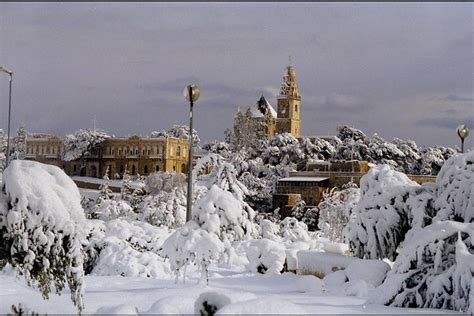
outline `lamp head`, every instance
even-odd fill
[[[0,71],[5,73],[11,76],[13,73],[13,72],[1,66],[0,67]]]
[[[469,128],[463,124],[463,125],[458,126],[457,131],[459,137],[463,140],[469,135]]]
[[[191,102],[192,101],[194,102],[198,100],[200,95],[200,91],[197,85],[191,84],[193,85],[190,85],[186,86],[183,92],[183,94],[186,99],[187,100]]]

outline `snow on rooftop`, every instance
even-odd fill
[[[319,182],[330,179],[327,177],[307,177],[302,176],[298,177],[289,177],[280,179],[279,181],[283,181],[300,182]]]

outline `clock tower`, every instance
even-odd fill
[[[301,96],[299,95],[296,77],[296,73],[294,67],[290,64],[287,68],[287,75],[283,77],[283,82],[280,90],[280,94],[277,98],[277,110],[276,133],[289,133],[298,138],[301,136],[300,127],[301,129],[300,112]]]

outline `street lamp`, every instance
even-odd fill
[[[188,181],[187,200],[186,223],[191,219],[192,197],[192,166],[193,144],[193,103],[198,100],[200,95],[200,91],[197,85],[188,85],[183,92],[184,97],[190,102],[190,113],[189,136],[189,143],[188,166]]]
[[[12,87],[12,78],[13,72],[5,68],[0,66],[0,71],[9,75],[9,98],[8,117],[8,121],[7,140],[6,161],[6,166],[4,167],[8,167],[9,163],[9,159],[10,143],[10,133],[11,113],[11,107]]]
[[[457,127],[457,133],[458,135],[461,139],[461,153],[464,153],[464,140],[469,134],[469,128],[463,124]]]

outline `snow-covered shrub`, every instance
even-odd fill
[[[396,306],[449,309],[464,312],[472,312],[472,286],[474,270],[474,247],[473,243],[474,229],[473,219],[474,215],[474,151],[465,154],[453,156],[444,164],[437,177],[436,184],[429,186],[422,186],[413,197],[407,200],[406,208],[411,215],[412,220],[411,229],[407,232],[402,244],[398,245],[400,249],[396,260],[384,283],[379,287],[371,301]]]
[[[194,206],[192,212],[192,218],[204,229],[210,233],[214,233],[227,244],[236,240],[240,240],[246,238],[256,237],[258,232],[255,224],[253,220],[255,215],[253,210],[244,202],[237,199],[231,192],[225,191],[214,184],[210,189]]]
[[[78,159],[89,153],[96,146],[112,136],[103,131],[97,130],[81,129],[72,134],[66,136],[64,142],[64,161],[70,161]]]
[[[377,259],[380,258],[388,258],[393,261],[397,254],[398,245],[403,241],[406,233],[410,227],[410,220],[411,216],[407,210],[406,201],[415,191],[419,186],[404,174],[393,170],[387,165],[378,165],[370,170],[367,174],[362,177],[360,181],[360,188],[361,192],[360,201],[354,209],[344,233],[350,244],[355,255],[361,258]]]
[[[262,219],[259,223],[260,228],[261,230],[261,234],[262,238],[267,239],[274,240],[278,240],[280,237],[280,227],[278,224],[271,221],[267,219]]]
[[[138,276],[147,277],[156,277],[169,272],[169,266],[164,263],[164,259],[157,254],[164,241],[171,233],[165,228],[161,228],[139,221],[132,221],[121,219],[117,219],[109,221],[93,220],[87,221],[88,235],[87,239],[84,243],[84,247],[86,258],[84,266],[87,274],[102,275]]]
[[[159,171],[161,172],[154,172],[149,175],[145,180],[145,184],[144,189],[146,193],[154,195],[162,191],[169,192],[176,188],[180,188],[184,190],[186,186],[187,182],[185,175],[181,173],[171,172],[165,172]]]
[[[372,287],[376,287],[380,285],[384,280],[387,273],[390,269],[390,266],[385,262],[381,260],[375,260],[366,259],[362,260],[357,260],[348,265],[345,271],[348,280],[354,282],[354,281],[363,280]]]
[[[103,199],[98,201],[91,209],[91,217],[95,219],[108,220],[112,220],[121,217],[133,216],[135,214],[131,206],[126,202],[122,200],[107,199]]]
[[[195,303],[194,308],[194,313],[204,316],[210,316],[215,315],[216,312],[223,307],[231,303],[231,299],[226,295],[221,293],[213,292],[203,292],[198,298]]]
[[[343,185],[342,189],[334,188],[323,194],[323,199],[318,206],[319,212],[319,219],[318,226],[321,232],[322,236],[336,242],[342,241],[343,237],[343,231],[353,210],[357,204],[360,198],[360,191],[354,183],[350,182],[350,183]]]
[[[303,240],[304,241],[310,240],[310,235],[309,237],[307,225],[302,222],[299,222],[296,218],[290,217],[286,217],[280,224],[280,231],[282,238],[286,241],[291,241],[291,242]]]
[[[292,207],[291,212],[291,217],[293,217],[300,221],[301,221],[305,214],[305,208],[306,204],[304,200],[300,197],[302,196],[298,196],[297,200],[294,206]]]
[[[285,253],[285,247],[281,243],[267,239],[255,239],[247,242],[246,248],[246,252],[249,263],[249,270],[256,273],[269,274],[279,274],[283,269],[286,256]]]
[[[320,250],[302,250],[297,253],[298,271],[299,274],[312,274],[322,278],[326,275],[332,272],[345,269],[352,263],[360,260],[360,259],[349,256],[331,253],[323,252]]]
[[[81,199],[79,191],[74,183],[62,170],[55,166],[42,164],[34,161],[14,160],[3,173],[3,192],[4,197],[0,199],[0,231],[2,235],[2,243],[7,244],[10,251],[8,260],[25,278],[29,285],[38,286],[44,298],[48,298],[53,286],[59,294],[67,284],[71,292],[71,299],[80,312],[83,307],[83,261],[81,241],[85,237],[83,229],[85,222],[84,213],[80,203]]]
[[[200,283],[207,284],[208,280],[208,268],[209,264],[219,259],[222,255],[224,251],[224,245],[215,233],[201,228],[196,222],[191,220],[186,223],[185,225],[178,229],[163,243],[161,252],[164,257],[169,258],[172,271],[176,272],[176,283],[182,270],[187,264],[192,263],[196,265],[201,271],[201,278]]]

